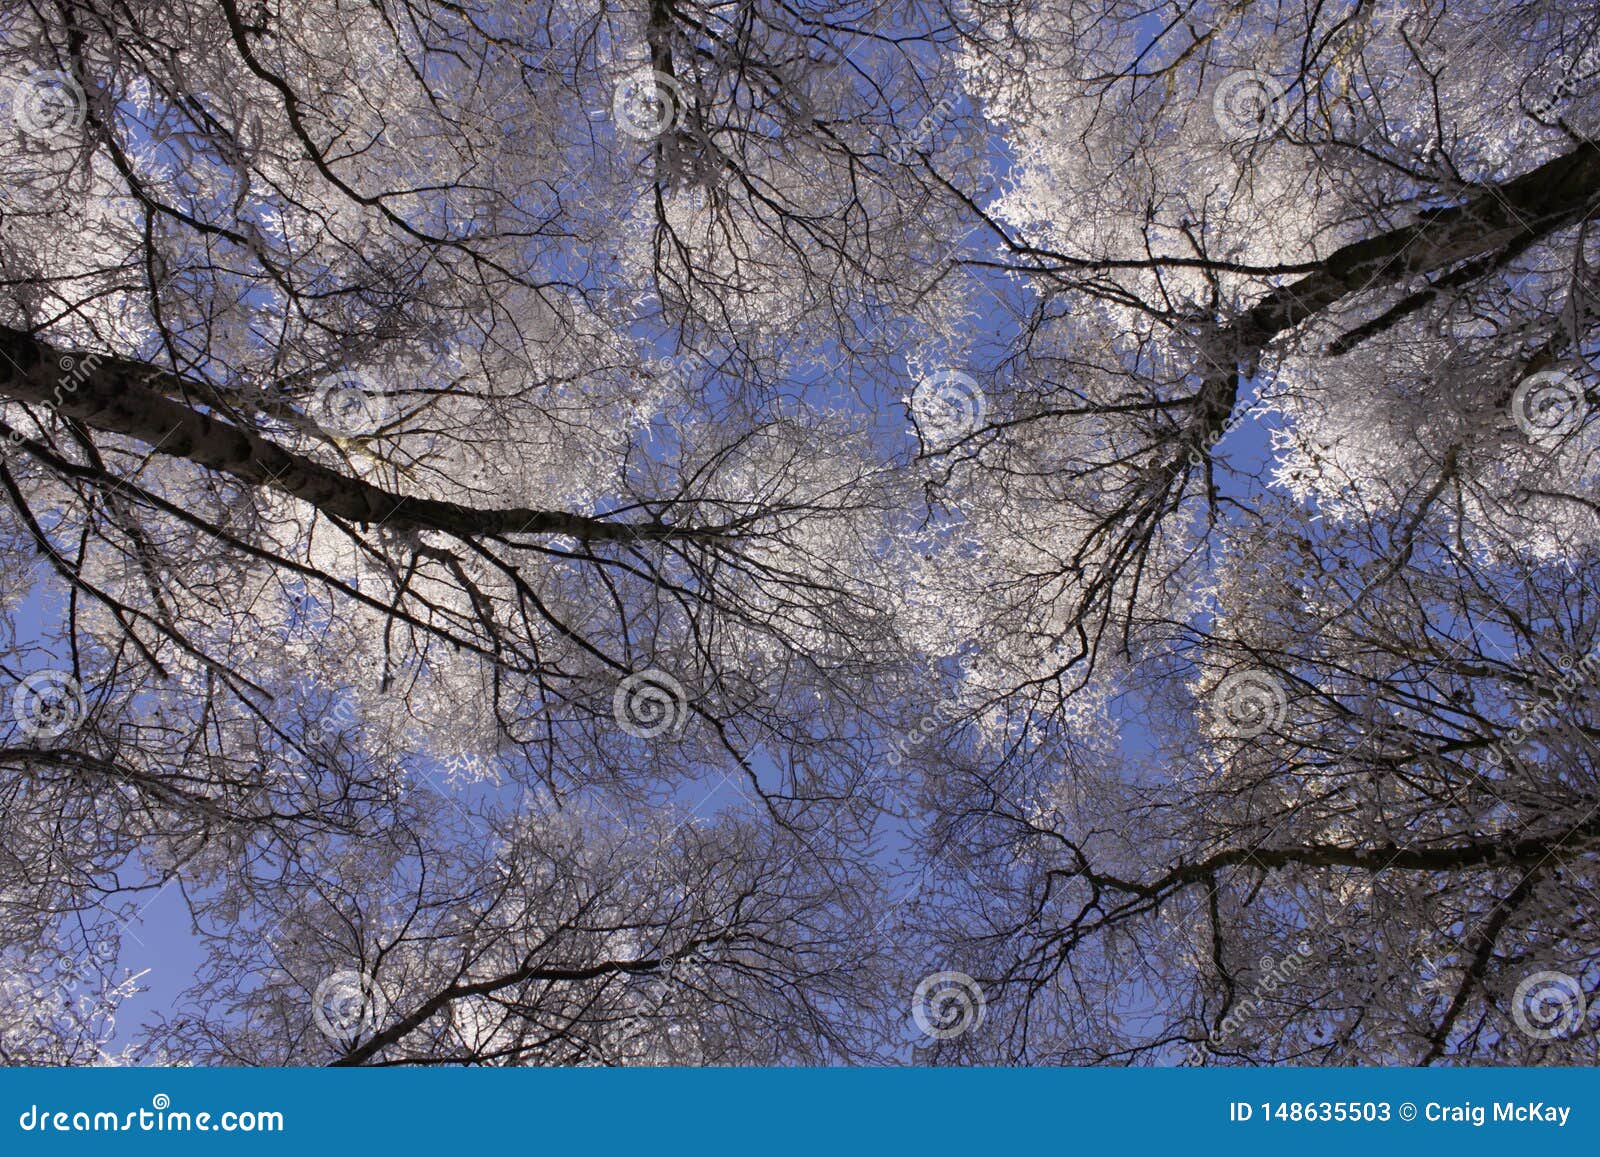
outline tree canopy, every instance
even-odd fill
[[[1548,0],[1025,0],[296,0],[17,0],[0,23],[0,1055],[5,1064],[1600,1063],[1600,238],[1600,6]],[[174,894],[203,963],[169,1008],[139,1004],[139,913]]]

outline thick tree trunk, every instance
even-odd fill
[[[465,536],[489,535],[558,534],[589,540],[626,542],[671,539],[715,539],[715,534],[653,521],[625,523],[565,512],[518,508],[480,509],[451,502],[405,496],[342,473],[282,447],[256,433],[178,399],[205,393],[205,388],[147,364],[109,355],[61,350],[20,331],[0,325],[0,395],[56,410],[93,430],[124,436],[148,446],[152,452],[184,459],[256,486],[269,486],[307,502],[330,516],[361,524],[439,530]]]

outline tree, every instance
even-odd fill
[[[116,1045],[117,931],[157,888],[179,888],[208,961],[181,1005],[148,1025],[127,1056],[218,1063],[779,1063],[904,1058],[913,1010],[921,1061],[1093,1062],[1594,1061],[1597,678],[1593,214],[1600,201],[1594,10],[1541,3],[1166,4],[636,2],[599,8],[347,0],[130,6],[66,0],[6,17],[0,71],[12,84],[0,248],[6,675],[15,712],[0,742],[7,967],[35,979],[97,960],[90,1013],[28,984],[5,989],[8,1056],[80,1061]]]
[[[118,870],[184,886],[214,964],[196,991],[203,1008],[157,1041],[164,1055],[318,1060],[326,1051],[305,1014],[291,1037],[246,1045],[260,1003],[307,1008],[323,976],[407,971],[393,1011],[414,1035],[351,1055],[409,1054],[472,1001],[499,1001],[524,1021],[503,1060],[605,1058],[601,1028],[621,1015],[628,984],[696,951],[728,975],[704,987],[729,1042],[779,1059],[832,1059],[863,1047],[833,1022],[808,1033],[794,1010],[859,1003],[798,947],[838,913],[871,911],[871,883],[846,884],[873,792],[861,786],[871,753],[846,710],[894,659],[887,578],[871,553],[899,505],[856,413],[787,402],[779,391],[833,300],[808,291],[891,282],[894,250],[937,222],[907,217],[893,246],[854,235],[896,213],[859,154],[869,126],[818,116],[789,77],[850,33],[823,9],[803,20],[651,6],[599,13],[452,5],[247,5],[61,6],[15,13],[3,63],[18,79],[7,159],[23,178],[8,192],[4,379],[13,680],[28,714],[4,751],[17,816],[61,835],[47,851],[19,842],[15,854],[54,886],[18,939],[66,935],[50,918],[81,907],[114,929]],[[372,898],[383,925],[284,940],[279,896],[296,888]],[[413,959],[404,904],[424,902],[483,945],[442,944]],[[736,809],[681,852],[676,877],[653,866],[653,851],[708,820],[694,811],[727,778]],[[899,107],[855,65],[830,86],[890,124]],[[525,854],[551,865],[561,888],[533,893],[492,880]],[[766,311],[803,343],[792,355],[732,323],[731,309]],[[568,814],[591,817],[581,848],[516,850]],[[729,912],[707,891],[686,913],[682,883],[729,871]],[[826,250],[848,257],[784,287],[769,272]],[[545,1026],[529,989],[540,984],[584,1026]],[[675,818],[636,831],[629,864],[623,824],[653,804]],[[745,899],[736,885],[795,859],[790,876]],[[780,1005],[790,1013],[781,1032],[750,1027]],[[426,814],[440,796],[464,813],[452,824]],[[812,185],[820,164],[839,169],[838,184]],[[587,846],[614,826],[615,854]],[[57,683],[24,687],[40,663]],[[769,305],[743,286],[767,278]],[[752,809],[770,828],[744,835]]]
[[[1595,850],[1595,448],[1590,220],[1600,199],[1592,97],[1595,12],[1542,5],[1255,5],[1205,16],[1175,4],[1137,21],[1116,4],[987,9],[969,49],[970,70],[1023,161],[1010,189],[981,211],[1000,251],[993,264],[1027,279],[1035,305],[1004,382],[942,480],[987,565],[968,621],[1003,622],[1015,649],[975,671],[992,728],[1027,735],[1006,757],[930,774],[931,847],[968,848],[934,907],[961,913],[944,951],[965,952],[990,999],[986,1032],[938,1044],[945,1054],[1078,1062],[1330,1063],[1496,1059],[1593,1063]]]

